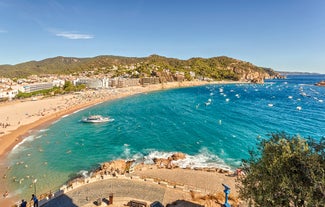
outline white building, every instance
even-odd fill
[[[23,88],[24,91],[22,92],[28,93],[37,91],[42,90],[49,89],[53,88],[53,83],[48,83],[48,82],[46,83],[40,83],[27,85],[23,86],[24,90]]]
[[[65,80],[57,79],[58,80],[53,80],[53,81],[52,84],[53,82],[53,87],[63,87],[65,83]]]
[[[0,100],[3,99],[7,99],[11,100],[12,99],[18,94],[18,90],[16,89],[4,89],[6,90],[0,89]]]
[[[104,88],[109,88],[109,79],[107,78],[98,78],[96,79],[87,78],[83,79],[78,79],[75,81],[74,82],[75,85],[79,85],[83,84],[86,85],[87,88],[95,89]]]

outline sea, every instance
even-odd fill
[[[208,85],[193,87],[172,89],[134,95],[129,97],[106,102],[65,116],[43,129],[35,130],[12,150],[8,156],[9,168],[7,178],[11,194],[24,198],[29,198],[32,193],[38,194],[57,190],[69,180],[79,175],[86,176],[101,163],[118,159],[136,160],[138,162],[152,163],[152,157],[167,157],[176,152],[181,152],[187,155],[186,159],[178,163],[182,167],[216,167],[233,170],[240,166],[243,159],[247,159],[249,155],[248,151],[255,148],[258,141],[263,138],[267,139],[271,133],[285,132],[291,135],[296,135],[318,139],[325,136],[325,87],[317,87],[312,84],[325,79],[325,75],[312,75],[287,76],[287,79],[269,80],[262,84],[238,84]],[[81,118],[96,114],[112,117],[114,121],[105,123],[91,124],[81,122]]]

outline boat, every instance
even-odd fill
[[[110,122],[115,120],[109,117],[104,117],[100,115],[92,115],[88,117],[82,119],[81,121],[87,123],[95,123]]]

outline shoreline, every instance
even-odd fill
[[[23,141],[32,130],[44,128],[65,115],[67,115],[107,101],[115,100],[138,94],[169,89],[185,87],[191,87],[212,84],[240,84],[244,82],[228,81],[213,82],[201,81],[188,81],[186,82],[173,82],[161,84],[151,85],[145,87],[141,86],[113,89],[105,89],[98,91],[87,91],[81,94],[74,94],[62,95],[54,97],[50,97],[34,101],[30,100],[24,101],[23,102],[15,101],[12,103],[8,103],[0,104],[0,115],[3,117],[7,117],[6,121],[18,124],[11,124],[0,137],[0,159],[1,167],[0,165],[1,178],[6,174],[7,157],[10,152],[15,146]],[[1,199],[0,204],[4,201],[13,201],[18,199],[9,196],[7,199]],[[3,178],[0,183],[4,190],[8,188],[4,180]],[[24,111],[18,114],[20,108],[29,112],[24,114]],[[8,116],[14,114],[14,118]]]

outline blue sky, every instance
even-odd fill
[[[93,57],[99,55],[116,55],[138,57],[143,57],[153,54],[184,59],[195,57],[211,57],[223,55],[247,61],[259,66],[270,67],[277,70],[316,72],[325,73],[325,0],[319,0],[153,0],[0,0],[0,64],[15,64],[32,60],[41,60],[46,58],[58,56],[81,57]]]

